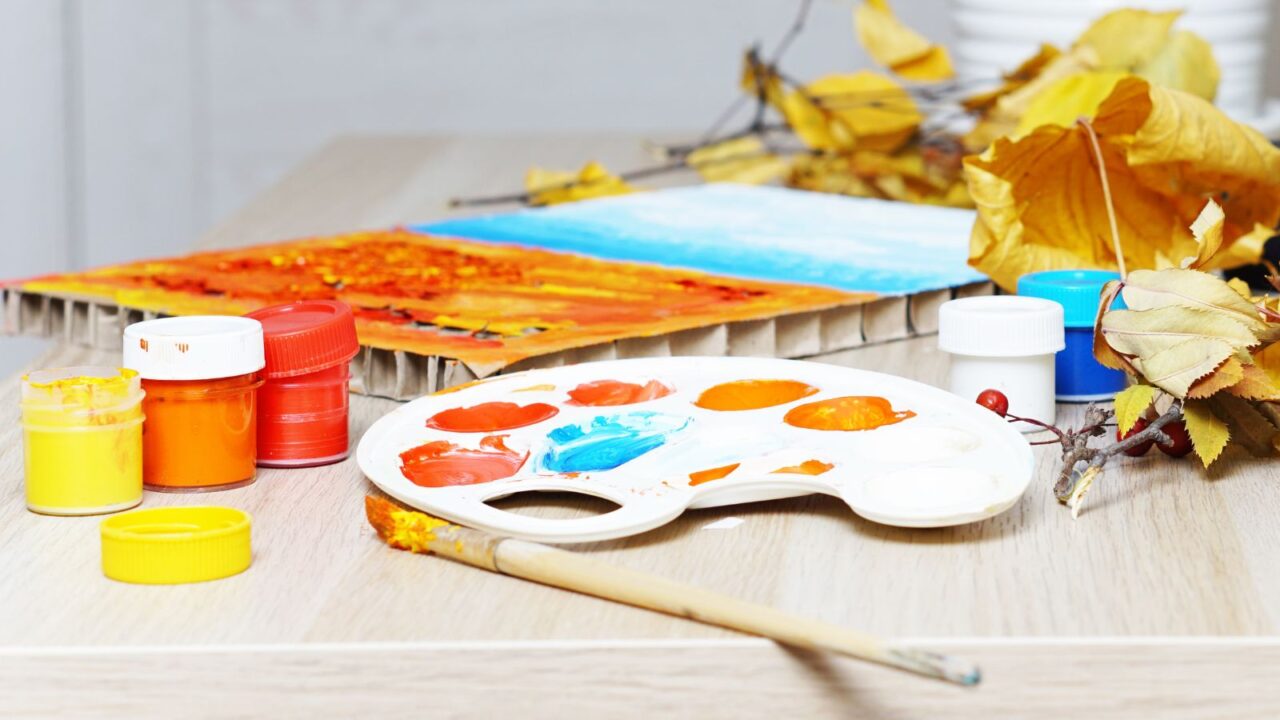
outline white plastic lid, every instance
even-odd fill
[[[132,324],[125,328],[123,346],[123,366],[137,371],[144,380],[200,380],[238,376],[262,370],[265,364],[262,323],[252,318],[232,316],[188,316],[151,320]]]
[[[1062,305],[1049,300],[1021,296],[1002,295],[956,299],[945,303],[940,307],[939,326],[939,348],[949,353],[985,357],[1020,357],[1055,353],[1065,348],[1064,314]]]

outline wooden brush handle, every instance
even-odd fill
[[[840,626],[787,613],[776,609],[645,573],[605,563],[590,557],[531,542],[496,537],[475,530],[453,526],[438,533],[430,549],[438,554],[493,571],[681,617],[783,642],[794,647],[827,650],[964,684],[977,682],[976,668],[930,652],[888,646],[878,638]]]

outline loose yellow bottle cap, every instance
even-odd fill
[[[235,508],[211,506],[180,506],[144,509],[112,516],[101,523],[102,563],[105,576],[119,581],[144,584],[173,584],[198,582],[223,578],[242,572],[249,567],[251,560],[250,530],[251,516]]]

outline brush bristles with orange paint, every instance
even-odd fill
[[[963,685],[977,685],[981,673],[972,663],[927,651],[892,646],[879,638],[659,577],[604,563],[594,559],[536,543],[494,536],[478,530],[462,527],[417,511],[407,510],[385,499],[366,496],[366,515],[381,539],[392,547],[422,554],[434,553],[488,570],[766,638],[800,648],[826,650]]]

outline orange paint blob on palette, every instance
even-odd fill
[[[504,431],[533,425],[558,415],[559,409],[546,403],[534,403],[522,406],[515,403],[505,402],[488,402],[469,407],[452,408],[437,413],[427,419],[426,426],[433,429],[463,433]]]
[[[815,476],[821,475],[833,469],[834,464],[814,459],[804,460],[800,465],[788,466],[776,469],[770,474],[795,474]]]
[[[410,482],[422,487],[444,487],[485,483],[510,477],[520,469],[528,458],[528,453],[519,454],[504,445],[504,435],[495,435],[482,438],[479,449],[463,448],[447,441],[432,441],[400,453],[401,472]]]
[[[726,477],[739,467],[741,463],[735,463],[728,465],[689,473],[689,486],[695,486]]]
[[[581,384],[568,392],[570,399],[568,405],[596,407],[628,405],[661,398],[671,394],[674,390],[669,386],[656,380],[651,380],[643,385],[613,380],[600,380]]]
[[[712,386],[703,392],[694,403],[697,407],[720,411],[739,411],[760,409],[789,403],[815,394],[819,389],[806,383],[793,380],[759,379],[733,381]]]
[[[784,422],[795,427],[828,431],[858,431],[869,430],[898,423],[916,416],[911,410],[895,411],[887,398],[872,396],[845,396],[805,404],[791,409],[784,417]]]

